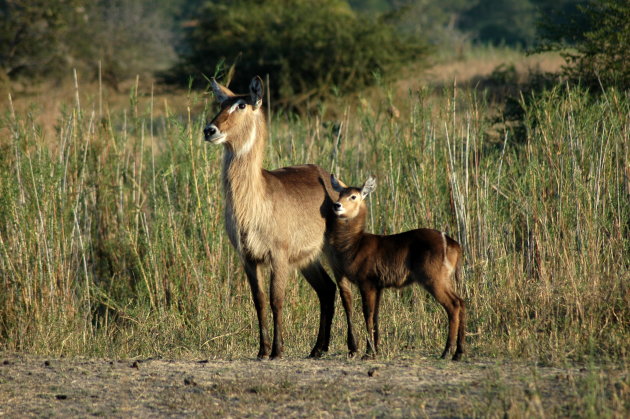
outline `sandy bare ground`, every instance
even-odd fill
[[[373,361],[349,360],[340,355],[318,360],[302,359],[285,359],[277,361],[235,360],[175,360],[155,359],[139,360],[71,359],[52,359],[0,352],[0,416],[13,417],[33,416],[60,417],[76,416],[137,417],[173,416],[214,417],[446,417],[497,416],[511,413],[543,416],[552,412],[579,416],[576,406],[576,384],[580,378],[593,373],[584,368],[553,368],[475,359],[458,363],[428,358],[418,358],[388,361]],[[621,371],[617,380],[620,386],[627,386],[628,377]]]

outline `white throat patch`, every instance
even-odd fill
[[[245,155],[249,153],[253,147],[257,139],[257,129],[256,124],[253,124],[253,127],[248,138],[248,139],[241,149],[236,152],[237,156],[240,157]]]

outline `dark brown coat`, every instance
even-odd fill
[[[465,325],[465,303],[455,292],[451,278],[461,265],[462,251],[459,244],[444,233],[433,229],[418,229],[392,235],[377,235],[364,232],[368,210],[364,200],[376,186],[375,179],[370,177],[362,188],[350,188],[342,186],[333,176],[331,185],[340,193],[338,201],[334,204],[329,221],[329,240],[332,249],[331,262],[338,277],[345,277],[351,282],[357,284],[361,292],[363,309],[368,336],[366,356],[373,356],[377,351],[379,342],[378,321],[379,306],[382,289],[390,287],[398,288],[415,283],[422,285],[446,310],[449,321],[449,330],[446,345],[442,357],[446,357],[457,338],[457,345],[453,360],[459,360],[464,351]],[[340,285],[342,299],[348,298],[349,292],[344,292],[343,288],[348,284]],[[350,305],[350,301],[344,301],[344,306]],[[348,341],[354,341],[354,337],[349,336]]]

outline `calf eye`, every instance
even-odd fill
[[[356,200],[356,195],[352,195],[351,198],[351,200]]]
[[[239,103],[238,108],[242,110],[243,109],[245,109],[246,105],[247,104],[241,103]]]

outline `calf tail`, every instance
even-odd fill
[[[455,280],[456,288],[460,290],[462,290],[462,286],[463,286],[461,277],[461,273],[463,262],[463,252],[460,250],[457,261],[455,269]]]
[[[461,273],[463,261],[463,251],[460,244],[455,240],[450,237],[444,233],[442,233],[443,242],[444,246],[444,262],[446,266],[454,270],[455,278],[455,284],[456,288],[461,289],[462,286]],[[455,266],[452,266],[451,262],[449,259],[449,250],[456,252],[457,257],[455,262]]]

